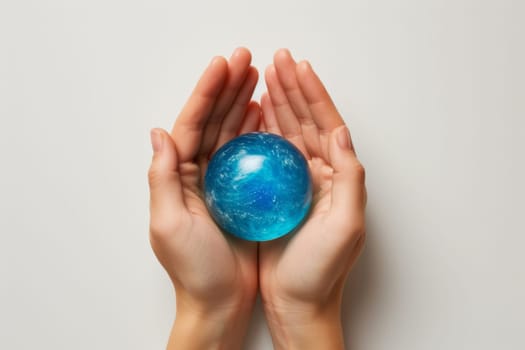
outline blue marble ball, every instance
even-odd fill
[[[210,160],[204,179],[204,191],[205,201],[209,211],[216,222],[223,230],[240,238],[252,241],[265,241],[274,239],[290,233],[306,216],[310,208],[312,197],[312,183],[306,159],[294,145],[282,137],[270,133],[254,132],[236,137],[221,147]]]

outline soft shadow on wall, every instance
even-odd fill
[[[380,270],[381,260],[379,255],[379,245],[374,243],[379,239],[380,233],[378,230],[379,225],[374,225],[374,216],[369,207],[367,217],[367,236],[364,250],[352,270],[346,283],[343,296],[342,315],[342,322],[346,348],[359,350],[358,344],[365,343],[359,338],[360,334],[370,334],[370,330],[364,331],[364,327],[369,327],[372,323],[369,318],[377,304],[378,292],[385,287],[381,285]]]

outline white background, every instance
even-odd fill
[[[328,87],[350,127],[360,157],[366,168],[369,197],[367,248],[347,285],[344,302],[344,329],[348,347],[355,350],[436,349],[525,349],[525,311],[524,138],[525,96],[524,1],[411,0],[327,1],[180,1],[176,0],[0,1],[0,349],[163,349],[175,314],[173,292],[165,274],[151,252],[148,241],[148,196],[146,173],[150,161],[149,128],[159,126],[169,129],[200,73],[214,54],[228,55],[241,44],[252,49],[255,65],[262,71],[278,47],[289,47],[298,59],[308,58]],[[257,305],[245,349],[271,349],[271,342],[260,309]]]

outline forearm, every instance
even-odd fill
[[[202,310],[194,309],[187,307],[178,307],[176,318],[172,329],[168,343],[167,350],[197,350],[204,349],[209,350],[234,349],[241,349],[249,321],[252,307],[251,305],[240,305],[236,307],[206,312]]]
[[[305,350],[329,349],[333,350],[344,349],[344,341],[339,308],[333,307],[329,307],[324,310],[320,310],[316,312],[291,310],[278,310],[265,308],[265,312],[275,349],[279,350],[283,349],[290,350],[300,349]]]

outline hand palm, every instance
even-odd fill
[[[265,126],[268,131],[282,135],[297,146],[308,159],[314,186],[313,206],[309,216],[300,228],[288,238],[261,243],[259,268],[263,301],[278,308],[291,301],[319,304],[340,290],[350,268],[358,256],[363,243],[364,221],[364,192],[362,168],[352,152],[341,151],[336,139],[341,133],[344,123],[320,81],[306,62],[297,65],[287,51],[282,50],[276,54],[273,65],[265,72],[269,95],[264,95],[261,101]],[[348,184],[349,175],[353,182]]]
[[[313,207],[307,219],[297,232],[287,240],[264,243],[261,249],[261,274],[263,294],[279,295],[283,298],[296,298],[306,301],[317,301],[320,296],[325,297],[330,288],[336,281],[333,280],[333,271],[340,259],[340,254],[336,254],[341,248],[341,228],[333,224],[330,211],[332,180],[330,174],[334,172],[330,165],[326,164],[321,160],[309,161],[315,190]]]
[[[156,186],[157,176],[154,169],[150,169],[150,184],[152,188],[151,240],[154,251],[175,284],[176,288],[200,302],[213,303],[223,306],[230,300],[234,300],[241,294],[255,295],[257,284],[257,247],[255,243],[241,241],[223,234],[208,213],[201,195],[200,184],[207,165],[209,156],[221,145],[238,134],[256,130],[259,123],[259,105],[249,102],[257,81],[257,72],[250,64],[251,56],[247,50],[239,48],[228,62],[221,58],[215,58],[204,73],[174,126],[171,135],[166,134],[167,150],[173,153],[169,186]],[[153,201],[155,196],[163,198]]]
[[[188,270],[188,276],[196,280],[189,284],[186,278],[185,285],[193,289],[187,291],[193,295],[200,295],[203,299],[212,297],[216,298],[232,296],[247,285],[256,287],[256,281],[252,280],[257,276],[257,263],[256,259],[257,247],[255,243],[249,242],[244,242],[224,234],[216,224],[209,214],[202,197],[199,189],[201,169],[206,167],[206,162],[200,165],[188,164],[188,168],[193,168],[190,172],[185,174],[181,170],[181,181],[187,209],[185,214],[189,223],[186,231],[179,232],[181,239],[185,241],[184,250],[186,266],[184,268]]]

